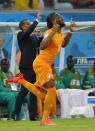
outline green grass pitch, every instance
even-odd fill
[[[40,121],[31,121],[27,120],[19,121],[16,122],[11,120],[12,121],[8,121],[0,120],[0,131],[95,131],[95,118],[88,118],[90,119],[84,118],[74,118],[72,119],[59,119],[51,120],[57,125],[51,126],[40,126]]]

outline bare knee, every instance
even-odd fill
[[[54,86],[54,80],[52,80],[48,81],[48,82],[44,84],[44,86],[46,89],[51,88],[55,87]]]

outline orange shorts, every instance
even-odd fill
[[[40,87],[41,87],[47,82],[52,79],[54,79],[52,72],[51,65],[50,65],[47,63],[43,61],[36,58],[33,63],[33,67],[36,74],[36,81],[35,86]]]

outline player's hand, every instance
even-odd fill
[[[70,26],[70,31],[73,32],[75,31],[76,26],[75,22],[72,21],[72,17],[71,19]]]
[[[53,27],[53,32],[57,32],[59,30],[60,26],[59,24],[54,24]]]
[[[37,19],[40,20],[42,16],[42,12],[39,12],[37,15]]]

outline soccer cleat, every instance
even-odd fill
[[[41,120],[40,125],[42,126],[44,126],[49,125],[45,122],[42,122]]]
[[[49,120],[44,121],[46,122],[42,122],[41,120],[40,124],[41,126],[52,125],[56,125],[54,123]]]
[[[14,77],[7,80],[6,79],[6,83],[10,83],[10,82],[14,83],[18,83],[18,81],[19,79],[23,79],[23,75],[21,74],[18,76]]]
[[[48,119],[47,121],[46,119],[46,123],[48,123],[50,125],[55,125],[53,122]]]

